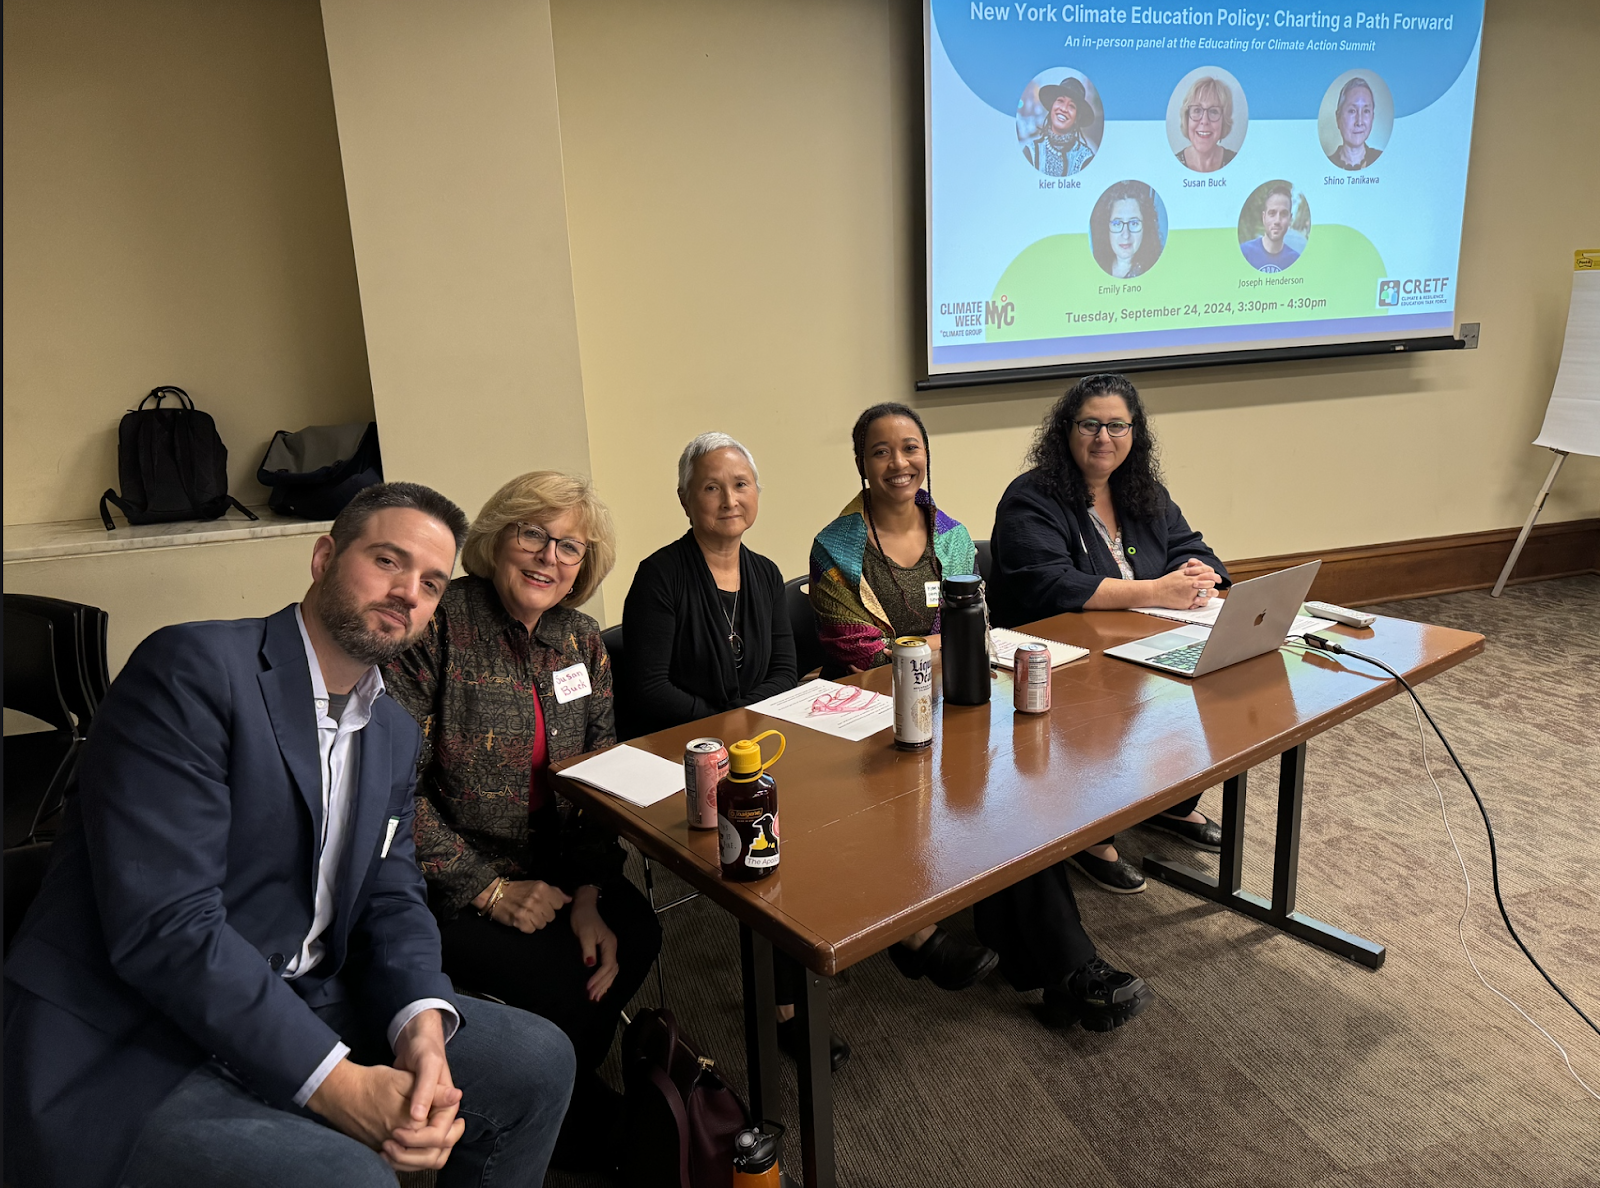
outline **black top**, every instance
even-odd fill
[[[740,546],[740,587],[735,614],[731,594],[723,602],[693,531],[641,561],[625,603],[623,622],[625,669],[618,688],[639,731],[651,732],[752,703],[796,686],[796,657],[781,573],[773,562]],[[733,614],[742,645],[742,662],[735,666],[727,614]]]
[[[351,698],[353,690],[342,694],[329,692],[329,717],[337,723],[341,721],[347,705]]]
[[[1222,166],[1225,166],[1233,160],[1237,155],[1235,151],[1224,147],[1222,151]],[[1175,158],[1187,167],[1184,157],[1184,149],[1175,153]]]
[[[1105,578],[1121,578],[1121,571],[1088,517],[1088,509],[1073,509],[1041,487],[1036,470],[1013,479],[998,504],[991,543],[993,570],[987,586],[992,620],[996,626],[1014,627],[1065,612],[1081,610]],[[1152,520],[1137,519],[1117,509],[1124,550],[1136,579],[1155,580],[1179,568],[1191,557],[1205,562],[1221,575],[1220,588],[1230,584],[1225,568],[1197,531],[1190,528],[1177,505],[1162,487],[1162,512]]]

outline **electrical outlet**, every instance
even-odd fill
[[[1479,344],[1480,323],[1462,323],[1460,327],[1458,337],[1465,345],[1465,349],[1476,349]]]

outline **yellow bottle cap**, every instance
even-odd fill
[[[748,779],[761,774],[781,757],[786,745],[785,737],[777,730],[769,730],[757,735],[752,739],[735,742],[728,747],[730,768],[730,774]],[[760,746],[760,740],[774,736],[779,739],[777,752],[769,759],[762,761]]]

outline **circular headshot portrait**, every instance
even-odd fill
[[[1360,171],[1376,162],[1388,144],[1393,127],[1394,109],[1392,97],[1384,81],[1369,70],[1353,70],[1340,75],[1330,85],[1319,108],[1318,129],[1322,148],[1332,164],[1348,171]]]
[[[1062,66],[1046,70],[1030,80],[1018,102],[1016,125],[1018,140],[1027,161],[1044,176],[1069,177],[1088,166],[1099,150],[1104,128],[1104,114],[1095,85],[1082,73]]]
[[[1276,273],[1288,270],[1305,251],[1311,227],[1309,205],[1304,195],[1288,180],[1272,180],[1256,188],[1246,200],[1240,214],[1238,232],[1241,250],[1248,263],[1261,273]]]
[[[1109,187],[1096,202],[1090,217],[1090,245],[1097,264],[1111,277],[1121,279],[1135,278],[1147,273],[1159,259],[1168,236],[1168,219],[1164,204],[1151,186],[1141,181],[1123,180]]]
[[[1169,142],[1179,162],[1193,172],[1210,173],[1221,169],[1234,159],[1243,143],[1248,129],[1248,105],[1241,85],[1231,73],[1219,67],[1205,66],[1191,71],[1180,80],[1169,99],[1166,124]]]

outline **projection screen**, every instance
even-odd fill
[[[925,0],[927,371],[924,388],[1096,370],[1133,363],[1150,366],[1452,346],[1458,265],[1483,11],[1482,1],[1291,0],[1275,5],[1201,7],[1160,0],[1152,4],[994,4],[963,0]]]

